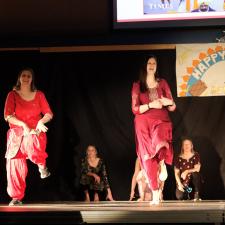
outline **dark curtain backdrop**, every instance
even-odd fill
[[[202,173],[204,178],[203,199],[225,199],[224,187],[225,179],[225,140],[224,136],[225,130],[225,97],[183,98],[176,98],[176,86],[175,65],[176,55],[175,50],[158,50],[156,51],[90,52],[68,53],[11,52],[0,52],[1,75],[0,90],[0,121],[1,127],[0,132],[1,136],[0,147],[0,202],[6,202],[10,200],[6,192],[5,150],[6,142],[6,134],[8,126],[3,117],[4,104],[7,94],[15,83],[20,69],[28,66],[33,68],[36,73],[36,86],[45,93],[54,113],[54,118],[49,124],[47,151],[49,155],[47,164],[52,174],[47,180],[40,180],[37,166],[28,161],[29,171],[27,179],[27,189],[24,201],[28,202],[41,201],[74,201],[83,199],[79,184],[81,158],[85,156],[85,150],[88,144],[93,144],[97,146],[100,156],[105,159],[113,195],[116,200],[128,200],[136,156],[134,138],[133,115],[131,111],[131,89],[133,81],[137,80],[139,69],[145,57],[152,53],[158,57],[159,62],[159,74],[166,79],[171,87],[174,98],[178,109],[170,115],[174,126],[174,155],[178,154],[180,150],[180,138],[187,135],[193,138],[195,149],[200,153],[202,162]],[[164,198],[170,200],[174,199],[175,181],[172,166],[168,166],[169,175],[164,192]]]

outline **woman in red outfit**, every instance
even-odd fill
[[[145,170],[153,196],[151,204],[159,204],[161,194],[160,181],[165,181],[167,177],[166,163],[171,165],[173,160],[172,137],[172,124],[167,111],[174,111],[176,107],[175,103],[174,103],[170,89],[166,80],[158,78],[157,73],[157,61],[155,56],[150,56],[143,68],[140,74],[139,81],[133,83],[132,92],[132,110],[135,116],[134,120],[136,144],[136,151],[142,167]]]
[[[5,120],[9,123],[9,129],[7,133],[7,150],[5,156],[7,160],[6,164],[7,176],[7,191],[12,200],[8,205],[20,205],[24,196],[26,186],[27,166],[26,158],[38,165],[41,178],[43,179],[51,175],[46,166],[46,159],[48,155],[45,151],[47,142],[46,133],[48,129],[45,124],[53,118],[53,114],[43,92],[37,90],[34,84],[34,73],[32,69],[26,68],[19,73],[17,82],[13,90],[9,92],[5,102],[4,115]]]

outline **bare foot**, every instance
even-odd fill
[[[94,201],[97,202],[99,201],[99,198],[98,193],[94,193]]]

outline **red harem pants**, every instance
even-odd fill
[[[41,132],[39,136],[35,135],[34,134],[23,137],[21,141],[20,147],[15,157],[11,158],[7,158],[6,166],[7,174],[7,191],[10,197],[14,199],[18,199],[20,200],[24,197],[26,186],[26,178],[28,170],[27,168],[27,164],[26,160],[28,159],[35,163],[35,164],[45,166],[46,163],[47,153],[45,152],[47,139],[45,133]],[[7,150],[10,151],[10,149]]]
[[[145,170],[149,183],[151,190],[157,190],[159,187],[158,175],[159,169],[159,162],[164,159],[166,163],[171,165],[173,159],[172,136],[172,123],[169,121],[156,120],[154,119],[140,117],[140,119],[136,117],[135,120],[135,128],[136,148],[137,154],[140,160],[141,166]]]

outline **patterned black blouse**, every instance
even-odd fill
[[[95,167],[90,166],[88,162],[87,158],[83,159],[82,158],[81,169],[81,178],[80,183],[87,188],[91,190],[102,191],[105,189],[109,188],[109,184],[107,175],[105,163],[104,163],[103,159],[100,158],[100,159],[97,166]],[[100,183],[96,183],[94,177],[87,175],[89,172],[97,174],[100,178]]]
[[[200,164],[200,157],[198,152],[194,152],[194,154],[191,158],[187,160],[188,159],[184,159],[180,156],[177,157],[174,164],[175,164],[175,167],[180,170],[180,174],[186,170],[191,169],[193,169],[195,165]],[[181,177],[181,181],[183,185],[188,186],[190,182],[191,178],[191,173],[189,173],[184,181]]]

